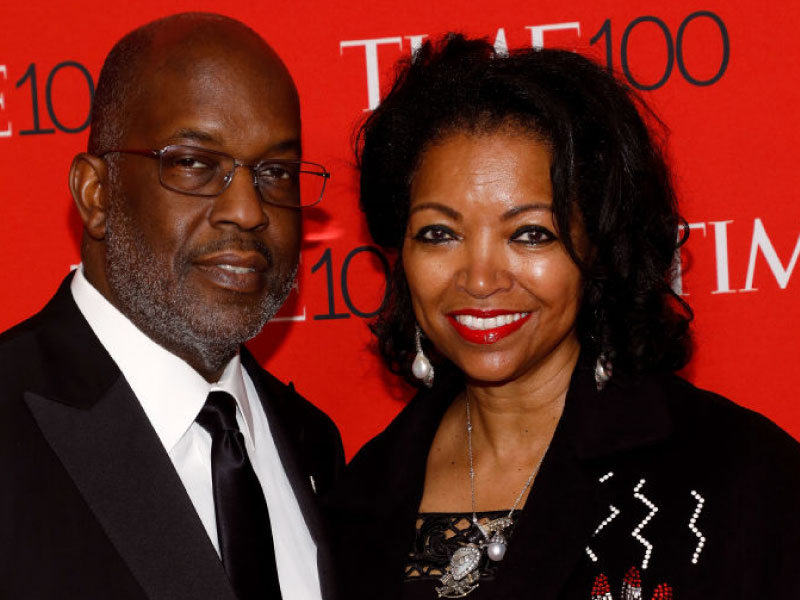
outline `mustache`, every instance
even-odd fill
[[[227,251],[235,251],[256,252],[262,255],[267,261],[269,265],[273,265],[273,254],[267,245],[260,240],[251,238],[234,237],[232,236],[210,242],[191,250],[186,257],[186,262],[190,262],[197,258],[210,254]]]

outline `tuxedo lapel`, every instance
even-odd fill
[[[149,598],[166,600],[207,598],[235,600],[220,562],[168,457],[126,381],[122,376],[90,410],[62,404],[33,393],[26,394],[25,399],[44,435],[117,550]]]
[[[37,338],[41,354],[42,374],[35,386],[23,396],[44,437],[61,462],[115,548],[149,598],[167,600],[184,599],[235,600],[220,561],[168,456],[132,390],[79,311],[71,295],[68,276],[54,298],[36,318]]]
[[[317,549],[317,569],[323,597],[330,597],[334,590],[336,577],[328,528],[322,517],[318,500],[313,485],[314,470],[317,466],[311,453],[306,447],[310,442],[306,429],[309,424],[293,410],[293,403],[305,402],[294,391],[292,386],[285,386],[264,371],[247,349],[242,348],[242,363],[253,382],[268,422],[270,431],[284,471],[291,486],[307,527]]]
[[[242,349],[242,361],[253,382],[269,424],[270,432],[276,447],[284,470],[291,485],[310,533],[317,546],[324,538],[324,530],[311,480],[313,474],[301,459],[303,455],[302,442],[304,425],[291,417],[287,403],[292,401],[293,389],[287,389],[280,383],[265,376],[263,370],[247,350]]]

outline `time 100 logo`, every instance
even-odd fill
[[[730,54],[730,41],[728,31],[723,19],[711,11],[701,10],[689,14],[679,24],[674,35],[666,23],[660,17],[649,15],[636,17],[623,26],[606,19],[589,41],[590,46],[604,46],[605,62],[609,69],[614,69],[618,60],[623,75],[633,88],[645,91],[657,90],[668,81],[676,66],[682,78],[694,86],[707,86],[718,82],[727,71]],[[25,94],[30,107],[30,125],[19,131],[19,135],[53,134],[57,131],[70,134],[80,133],[88,127],[91,119],[90,109],[94,93],[95,83],[88,69],[80,62],[69,60],[58,63],[46,73],[38,73],[36,63],[30,63],[15,83],[17,94]],[[689,71],[685,54],[685,39],[692,33],[688,30],[695,22],[709,22],[717,29],[721,51],[720,61],[714,73],[705,77]],[[663,43],[666,53],[666,60],[660,77],[652,82],[645,82],[635,75],[631,65],[630,39],[637,30],[644,32],[657,44]],[[377,47],[382,44],[403,44],[403,35],[395,38],[348,40],[340,43],[340,56],[345,48],[363,47],[367,58],[367,79],[370,99],[368,111],[379,104]],[[574,28],[580,36],[580,22],[571,22],[527,27],[532,33],[532,45],[542,48],[546,32]],[[77,120],[73,114],[67,120],[60,111],[68,102],[70,113],[75,113],[75,95],[83,84],[89,93],[78,92],[88,99],[84,109],[77,108],[80,115]],[[72,77],[69,98],[56,98],[56,81]],[[505,50],[505,30],[501,28],[497,33],[496,48]],[[411,43],[412,51],[421,44],[426,35],[406,36]],[[8,138],[14,134],[10,121],[5,128],[0,130],[0,138]],[[0,63],[0,79],[9,80],[8,66]],[[0,112],[6,108],[7,93],[0,93]],[[621,29],[621,37],[616,37]]]
[[[91,118],[91,106],[94,95],[95,85],[89,70],[81,63],[74,61],[65,61],[59,63],[52,68],[44,80],[44,86],[43,95],[45,108],[50,121],[54,127],[43,126],[43,120],[40,102],[39,80],[36,63],[29,64],[26,71],[16,82],[16,88],[23,91],[27,88],[29,94],[32,118],[32,127],[18,131],[20,135],[30,135],[53,134],[56,130],[71,134],[80,133],[89,126]],[[69,71],[75,71],[85,82],[88,93],[88,102],[84,112],[85,118],[77,124],[67,124],[59,115],[54,97],[54,84],[58,76],[65,77]],[[0,108],[5,108],[5,98],[0,94]],[[4,137],[10,137],[12,133],[10,122]],[[0,65],[0,72],[7,76],[6,65]]]

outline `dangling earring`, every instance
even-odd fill
[[[412,364],[412,373],[417,379],[421,380],[426,387],[432,387],[434,376],[434,369],[430,361],[423,352],[421,344],[422,333],[419,326],[415,324],[415,343],[416,355]]]
[[[610,360],[606,358],[605,354],[601,353],[597,359],[594,373],[597,389],[599,391],[603,389],[612,376],[612,364]]]

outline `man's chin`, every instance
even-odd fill
[[[255,337],[261,331],[269,316],[260,311],[248,310],[249,311],[236,310],[228,306],[229,310],[218,310],[201,318],[195,318],[187,320],[186,325],[191,331],[198,344],[221,348],[228,346],[236,348],[243,343]]]

